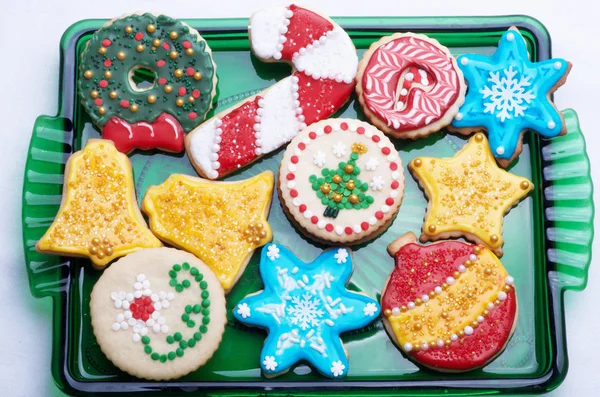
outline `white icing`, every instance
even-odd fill
[[[189,149],[193,160],[203,171],[210,178],[218,178],[218,172],[213,169],[212,163],[210,155],[214,152],[218,152],[219,148],[219,144],[215,143],[216,131],[221,123],[221,120],[214,118],[202,124],[196,128],[190,140]],[[217,150],[215,151],[213,146],[217,145]]]
[[[346,155],[347,151],[347,146],[342,142],[337,142],[333,145],[332,150],[333,154],[337,157],[340,158]]]
[[[371,190],[375,191],[379,191],[383,189],[384,183],[385,183],[383,177],[379,176],[373,176],[370,185]]]
[[[350,38],[344,30],[337,25],[333,30],[327,33],[327,37],[323,44],[319,39],[307,46],[305,51],[300,51],[293,56],[292,62],[298,71],[302,71],[306,74],[316,79],[323,78],[327,78],[334,79],[339,82],[343,81],[348,84],[352,82],[356,76],[358,65],[358,59],[355,48]]]
[[[376,170],[378,165],[379,165],[379,160],[375,157],[370,157],[365,164],[365,168],[369,171],[374,171]],[[384,141],[379,141],[382,142]]]
[[[313,164],[319,167],[319,168],[323,167],[326,163],[326,154],[321,151],[317,151],[313,156]]]
[[[253,52],[260,58],[267,59],[271,58],[280,59],[281,55],[280,51],[282,47],[279,46],[286,40],[284,35],[287,31],[286,24],[288,11],[287,8],[282,6],[277,6],[263,9],[253,14],[250,19],[249,24],[249,32],[251,36],[251,43]]]

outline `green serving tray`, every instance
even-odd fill
[[[254,255],[242,278],[228,296],[229,322],[217,353],[204,367],[174,382],[149,382],[132,377],[116,369],[101,352],[92,332],[89,314],[89,295],[101,272],[92,269],[88,260],[38,254],[34,247],[56,215],[61,198],[64,167],[69,156],[98,134],[76,96],[76,73],[81,53],[92,34],[105,20],[85,20],[72,25],[62,37],[58,116],[40,116],[35,122],[26,165],[23,195],[23,239],[31,291],[35,297],[51,297],[54,301],[52,374],[58,387],[69,394],[136,392],[140,393],[193,391],[213,395],[242,395],[267,393],[275,395],[440,395],[462,395],[539,392],[556,388],[566,375],[568,365],[562,293],[567,290],[581,290],[586,286],[593,234],[593,206],[590,167],[575,111],[564,111],[569,134],[549,140],[541,140],[536,134],[526,133],[522,154],[509,171],[534,181],[536,189],[504,218],[505,254],[501,261],[516,280],[520,312],[517,328],[504,353],[484,368],[463,374],[445,374],[423,369],[406,359],[390,341],[380,321],[362,329],[342,335],[352,363],[347,378],[338,382],[321,377],[304,364],[275,379],[262,378],[258,363],[265,332],[243,326],[232,319],[231,310],[240,298],[263,287],[257,270],[258,254]],[[349,33],[360,54],[383,35],[404,31],[421,32],[436,38],[456,55],[467,52],[492,54],[502,33],[513,24],[523,31],[533,59],[540,61],[551,57],[549,34],[540,22],[525,16],[498,17],[364,18],[336,18]],[[207,39],[218,65],[219,87],[216,112],[258,92],[291,72],[285,64],[264,64],[250,54],[245,19],[186,20]],[[403,205],[391,228],[375,240],[355,247],[355,269],[350,286],[378,299],[384,281],[395,263],[385,250],[389,243],[408,230],[419,234],[426,207],[425,197],[408,172]],[[185,154],[136,153],[131,156],[138,200],[142,199],[149,186],[162,183],[172,172],[196,175]],[[393,141],[405,166],[415,156],[452,157],[464,144],[467,138],[441,132],[416,141]],[[292,248],[305,261],[314,259],[324,247],[302,236],[286,218],[275,195],[269,219],[276,241]],[[245,179],[268,169],[277,172],[282,153],[281,149],[227,179]],[[338,116],[364,118],[355,99],[338,112]]]

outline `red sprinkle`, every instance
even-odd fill
[[[353,233],[353,229],[350,227],[346,227],[344,230],[346,234],[351,235]]]
[[[327,135],[328,134],[332,132],[332,127],[328,125],[324,127],[324,131]]]
[[[393,162],[391,163],[390,164],[390,169],[393,171],[397,170],[398,166],[397,163]]]
[[[330,223],[328,223],[325,227],[325,229],[329,232],[333,231],[334,230],[334,226]]]
[[[304,213],[306,211],[307,207],[306,205],[302,204],[299,207],[299,209],[300,213]]]
[[[156,62],[157,67],[160,68],[161,68],[166,64],[165,60],[163,60],[161,59]]]
[[[384,215],[383,212],[379,211],[378,210],[375,214],[375,217],[380,220],[383,219]]]
[[[186,70],[186,74],[189,76],[194,76],[192,75],[196,72],[195,71],[192,67],[188,67]]]
[[[394,199],[390,197],[388,198],[387,198],[385,202],[386,204],[386,205],[390,206],[394,204]]]
[[[310,132],[309,134],[309,138],[314,140],[315,138],[316,140],[317,134],[314,132]]]
[[[391,185],[392,190],[393,189],[397,189],[399,186],[399,182],[395,180],[394,180]]]
[[[343,130],[347,130],[348,128],[348,124],[345,122],[344,122],[340,124],[340,128]]]
[[[179,96],[183,96],[187,94],[187,91],[185,87],[180,87],[178,90],[178,94]]]
[[[295,178],[295,174],[291,173],[289,173],[286,175],[286,179],[289,180],[294,180]]]
[[[306,147],[306,145],[302,142],[301,141],[298,145],[298,147],[300,150],[304,150]]]
[[[356,131],[359,134],[364,134],[365,130],[364,127],[358,127]]]
[[[185,40],[182,44],[182,46],[186,49],[190,48],[192,44],[191,43],[191,42],[186,40],[186,42]]]
[[[109,59],[105,59],[104,64],[104,66],[108,68],[109,67],[112,65],[112,61]]]
[[[369,223],[367,222],[362,222],[361,225],[362,230],[366,231],[366,229],[367,231],[369,227]]]
[[[192,120],[196,119],[197,117],[197,113],[195,112],[191,112],[188,114],[188,118]]]
[[[145,297],[143,302],[144,304],[144,305],[148,306],[146,305],[151,305],[152,302],[150,297],[146,296],[148,297]]]
[[[97,106],[101,106],[103,103],[102,99],[101,98],[97,98],[94,100],[94,104]]]
[[[298,157],[294,155],[294,156],[291,157],[290,160],[293,164],[297,164],[299,160],[299,158]]]
[[[311,221],[313,224],[317,224],[318,222],[318,218],[317,216],[313,216],[311,217]]]
[[[389,147],[385,147],[381,149],[381,150],[384,155],[389,155],[391,153],[391,149]]]
[[[101,88],[106,88],[108,85],[108,81],[104,80],[102,80],[98,83]]]
[[[158,79],[158,81],[159,85],[163,85],[166,84],[167,81],[166,78],[162,77]]]
[[[149,318],[149,314],[147,312],[143,312],[141,315],[141,317],[143,321],[147,321]]]
[[[372,138],[372,140],[376,143],[377,143],[382,139],[377,135],[373,135]]]
[[[162,42],[162,46],[165,50],[169,50],[170,49],[170,45],[165,41]]]
[[[128,108],[130,104],[130,102],[126,100],[121,100],[120,102],[120,106],[123,108]]]
[[[102,42],[102,46],[107,47],[108,47],[112,44],[111,40],[107,39],[104,39]]]
[[[137,32],[134,37],[136,39],[134,40],[141,41],[143,39],[144,35],[142,32]]]
[[[294,189],[290,190],[290,195],[293,199],[294,198],[298,196],[298,191]]]
[[[192,96],[197,99],[198,98],[200,97],[200,91],[196,89],[194,91],[193,89]]]

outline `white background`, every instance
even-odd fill
[[[34,120],[39,115],[54,115],[56,111],[59,64],[59,44],[62,33],[75,21],[90,18],[109,18],[137,10],[160,12],[178,18],[198,18],[247,17],[255,10],[281,1],[217,0],[127,0],[72,1],[56,0],[0,0],[0,118],[0,144],[4,151],[0,156],[0,338],[0,396],[44,396],[61,395],[54,386],[50,373],[51,305],[48,299],[36,300],[30,296],[24,264],[21,236],[21,192],[26,153]],[[578,111],[591,158],[596,192],[600,191],[600,163],[595,152],[600,143],[596,119],[600,112],[598,99],[600,63],[597,27],[600,8],[597,1],[559,0],[500,0],[444,0],[440,1],[414,0],[366,0],[318,1],[302,1],[300,5],[313,6],[332,16],[487,15],[526,14],[541,20],[551,33],[554,55],[570,60],[574,65],[567,83],[556,94],[556,103],[560,109],[571,107]],[[582,293],[566,293],[567,324],[570,368],[566,380],[551,396],[596,396],[600,389],[599,359],[594,356],[600,354],[600,263],[592,263],[588,288]],[[594,244],[594,256],[598,255],[599,238]]]

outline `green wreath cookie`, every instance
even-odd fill
[[[136,148],[145,149],[158,148],[175,152],[183,150],[183,134],[198,126],[211,108],[217,82],[216,71],[210,48],[198,32],[185,24],[163,15],[156,17],[149,13],[124,16],[114,20],[95,32],[82,55],[78,86],[83,105],[92,119],[102,130],[104,138],[113,140],[120,151],[128,152]]]

